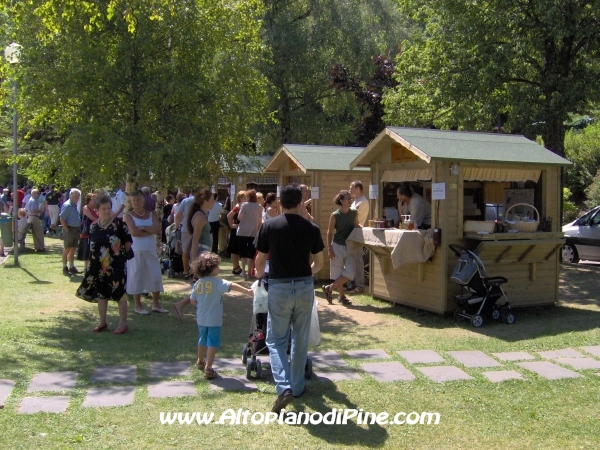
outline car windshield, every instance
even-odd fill
[[[589,211],[583,215],[583,216],[578,219],[577,224],[582,225],[587,225],[590,218],[591,217],[597,213],[600,208],[600,206]],[[596,215],[595,220],[596,218],[595,222],[598,223],[597,220],[600,219],[600,215]]]

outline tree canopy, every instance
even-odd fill
[[[32,0],[20,3],[11,2],[9,36],[23,46],[23,60],[16,73],[21,88],[19,106],[32,128],[54,127],[63,139],[54,145],[46,145],[33,154],[26,173],[32,181],[68,184],[76,177],[89,185],[104,186],[127,176],[149,178],[160,184],[182,184],[214,181],[228,161],[232,163],[250,139],[250,127],[264,116],[266,101],[266,81],[258,70],[261,7],[258,1],[236,0],[140,0],[136,1],[110,0],[87,1],[59,0]]]
[[[395,75],[399,85],[384,96],[388,123],[407,126],[430,126],[489,131],[493,125],[503,125],[507,131],[521,133],[531,136],[541,135],[547,148],[564,157],[564,123],[571,113],[585,112],[589,105],[600,100],[600,91],[597,87],[597,80],[600,75],[600,0],[507,0],[499,1],[433,0],[426,2],[415,0],[399,0],[400,9],[412,18],[414,42],[406,43],[398,59]]]

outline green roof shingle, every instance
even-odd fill
[[[365,148],[359,147],[328,146],[314,145],[283,144],[283,147],[308,171],[315,171],[350,170],[349,165]],[[363,171],[366,169],[358,168],[353,170]]]

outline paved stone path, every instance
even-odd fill
[[[480,351],[449,351],[442,354],[432,350],[414,350],[397,352],[404,362],[390,361],[391,356],[381,349],[347,351],[341,354],[333,350],[309,351],[315,374],[312,383],[322,380],[339,381],[358,381],[371,377],[380,382],[410,382],[420,376],[437,383],[475,379],[472,375],[476,372],[494,383],[510,380],[532,381],[537,376],[550,380],[600,375],[600,345],[537,352],[537,355],[522,351],[486,354]],[[43,372],[35,374],[28,385],[27,392],[33,394],[23,398],[17,409],[17,413],[30,414],[39,412],[58,413],[66,411],[70,402],[69,392],[76,386],[79,373],[72,371],[58,372]],[[91,375],[91,382],[99,385],[88,389],[82,407],[116,407],[130,405],[135,401],[137,369],[134,365],[98,366]],[[198,396],[195,381],[189,379],[195,366],[187,361],[172,362],[150,362],[150,378],[155,378],[147,386],[148,397],[156,398]],[[254,392],[259,389],[255,380],[246,380],[245,369],[239,358],[218,358],[214,365],[219,374],[216,379],[208,381],[209,390]],[[0,379],[0,410],[16,385],[14,381]],[[261,382],[274,383],[269,368],[269,355],[258,355],[264,367]],[[343,355],[347,358],[374,361],[360,363],[361,370],[352,367],[344,360]],[[504,367],[507,362],[524,370],[522,372]],[[462,368],[471,369],[471,374],[465,372]],[[478,371],[485,368],[494,368],[495,370]],[[58,392],[62,395],[46,395]]]

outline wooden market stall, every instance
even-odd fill
[[[357,240],[370,239],[373,245],[366,245],[375,253],[371,261],[370,286],[372,296],[443,314],[455,310],[454,296],[462,289],[449,280],[458,258],[447,246],[454,243],[475,251],[485,264],[489,276],[504,276],[509,282],[503,285],[512,306],[554,304],[558,299],[559,250],[565,239],[560,227],[560,168],[571,163],[523,136],[499,134],[387,127],[350,164],[350,168],[369,167],[379,196],[371,205],[371,218],[382,217],[386,208],[397,207],[396,188],[402,183],[409,183],[414,191],[420,193],[431,203],[432,228],[441,229],[441,245],[434,250],[433,256],[408,254],[396,245],[402,238],[403,230],[362,230]],[[501,226],[494,221],[504,222],[506,211],[513,228],[521,228],[520,232],[497,232]],[[424,236],[431,237],[425,231],[410,231]],[[425,239],[424,248],[431,242]]]
[[[351,181],[360,180],[363,184],[366,197],[368,193],[367,190],[370,183],[370,171],[366,168],[349,169],[350,162],[354,160],[363,150],[363,148],[353,147],[308,145],[284,144],[273,156],[264,168],[264,175],[276,174],[279,186],[283,186],[291,183],[306,184],[311,191],[312,198],[311,211],[314,221],[320,228],[324,242],[326,242],[326,235],[331,213],[338,208],[333,202],[334,197],[343,189],[349,189]],[[329,260],[325,254],[325,265],[317,275],[317,279],[329,279]]]
[[[243,155],[237,156],[238,164],[231,172],[228,176],[223,176],[218,179],[218,192],[220,201],[226,199],[230,194],[232,186],[236,193],[241,190],[246,190],[253,189],[258,192],[262,192],[265,197],[268,192],[276,192],[277,184],[277,177],[272,175],[262,174],[266,165],[271,158],[271,155],[257,155],[250,157]]]

